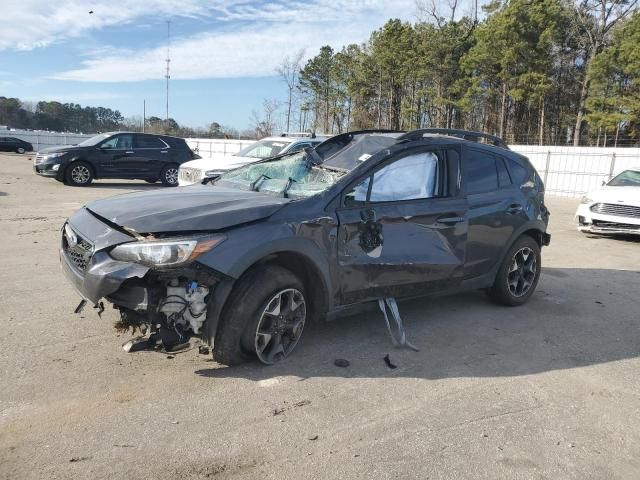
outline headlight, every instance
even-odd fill
[[[153,267],[170,267],[189,263],[225,240],[226,236],[220,235],[180,238],[132,242],[120,245],[111,250],[110,255],[117,260],[133,262]]]
[[[587,196],[583,196],[581,199],[581,204],[588,204],[593,203],[593,200]]]
[[[50,160],[64,155],[68,152],[55,152],[57,153],[53,153],[45,154],[44,159],[45,160]]]
[[[221,175],[226,172],[219,170],[209,170],[205,172],[204,177],[209,178],[213,177],[217,177]]]

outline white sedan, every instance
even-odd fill
[[[184,163],[179,167],[178,180],[180,186],[184,186],[199,183],[205,178],[214,178],[229,170],[275,155],[303,150],[308,147],[313,147],[324,141],[325,137],[299,137],[284,136],[280,137],[267,137],[252,144],[238,152],[229,156],[217,155],[211,158],[202,158]]]
[[[576,213],[579,230],[586,233],[613,234],[633,234],[640,235],[640,167],[623,171],[599,189],[583,197]]]

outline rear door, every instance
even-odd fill
[[[10,151],[9,148],[10,146],[5,137],[0,137],[0,151]]]
[[[134,173],[142,178],[158,178],[166,160],[169,158],[169,146],[162,140],[158,137],[150,135],[140,134],[134,135],[134,153],[131,160],[131,163]]]
[[[474,278],[491,272],[501,257],[502,252],[516,230],[527,221],[522,195],[517,185],[513,183],[503,156],[480,149],[465,147],[463,151],[463,187],[468,203],[468,222],[467,257],[465,265],[465,279]]]
[[[455,149],[424,147],[393,155],[364,178],[360,179],[346,189],[337,213],[339,220],[337,263],[343,303],[347,304],[383,296],[401,297],[448,289],[459,285],[463,277],[467,225],[465,217],[466,201],[458,192],[459,153]]]

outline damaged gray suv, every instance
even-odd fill
[[[428,129],[409,132],[365,131],[337,135],[312,149],[270,158],[229,171],[209,184],[123,195],[90,203],[70,217],[62,229],[60,256],[64,273],[84,300],[96,305],[108,300],[120,312],[122,325],[151,331],[154,342],[170,347],[197,335],[212,346],[214,359],[229,366],[254,358],[268,365],[286,358],[295,348],[307,323],[346,313],[380,300],[483,289],[499,303],[514,306],[524,304],[534,292],[541,272],[541,248],[551,240],[546,231],[549,213],[544,204],[544,185],[528,159],[511,151],[500,139],[483,133]]]

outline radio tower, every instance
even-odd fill
[[[166,121],[169,117],[169,90],[170,68],[170,25],[171,21],[167,19],[167,49],[166,68],[166,72],[165,76],[166,82]]]

